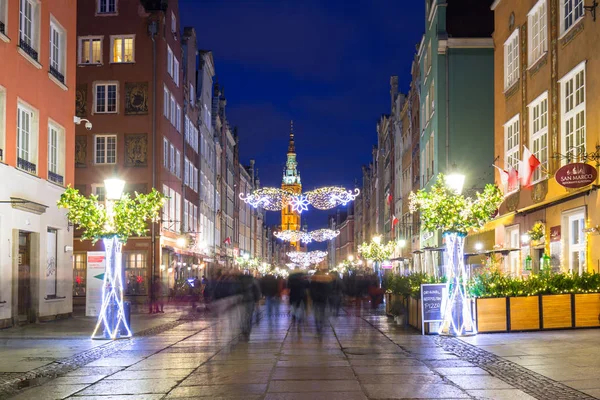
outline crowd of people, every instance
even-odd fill
[[[292,270],[287,279],[270,274],[258,278],[238,270],[219,271],[209,279],[204,276],[189,281],[189,294],[193,310],[207,310],[220,316],[227,312],[236,315],[240,330],[246,337],[250,333],[258,302],[264,298],[265,302],[265,314],[269,319],[277,315],[282,301],[288,300],[293,323],[300,325],[305,321],[311,309],[317,332],[322,333],[328,315],[338,317],[345,298],[362,307],[362,299],[369,298],[372,308],[377,306],[383,301],[383,291],[380,289],[376,275],[366,275],[348,274],[342,277],[335,271],[318,270],[312,276],[300,269]],[[159,278],[155,277],[153,287],[157,299],[151,308],[151,312],[163,312],[164,300],[164,291]]]

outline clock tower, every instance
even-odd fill
[[[290,134],[287,156],[286,166],[283,173],[282,185],[282,189],[293,193],[299,195],[302,193],[302,188],[300,174],[297,169],[297,165],[295,147],[293,127],[293,121],[291,121]],[[297,231],[301,230],[301,218],[300,214],[293,211],[292,206],[288,204],[282,209],[281,220],[281,230],[292,230]],[[300,243],[292,243],[290,244],[298,250],[300,247]]]

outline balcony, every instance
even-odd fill
[[[19,43],[19,47],[29,56],[36,61],[38,61],[38,52],[21,38]]]
[[[21,158],[17,158],[17,167],[22,170],[29,173],[34,174],[36,174],[36,164],[30,162],[26,160]]]
[[[48,180],[58,184],[62,186],[64,185],[64,180],[63,176],[60,175],[51,171],[48,171]]]
[[[59,81],[64,84],[65,83],[64,79],[64,75],[58,71],[59,70],[52,66],[50,66],[50,68],[49,73],[53,76]]]

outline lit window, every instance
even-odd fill
[[[37,160],[37,115],[34,110],[20,103],[19,102],[17,109],[17,167],[20,169],[33,174],[37,173],[37,168],[36,164]]]
[[[505,83],[505,89],[509,89],[512,85],[516,83],[519,78],[519,42],[518,44],[519,37],[518,30],[515,30],[511,35],[504,45],[504,61]]]
[[[117,139],[116,135],[95,135],[95,164],[116,164],[116,147]]]
[[[102,37],[79,37],[79,57],[78,64],[102,64]]]
[[[163,107],[163,113],[166,118],[169,118],[170,98],[170,93],[165,84],[164,88]]]
[[[529,28],[528,32],[529,52],[529,65],[531,66],[547,52],[547,25],[546,0],[540,0],[531,10],[528,15],[528,24]]]
[[[176,153],[176,158],[175,173],[178,178],[181,178],[181,154],[179,150],[177,150]]]
[[[73,252],[73,297],[84,297],[86,293],[87,252]]]
[[[125,290],[125,295],[146,295],[149,282],[147,280],[147,271],[146,252],[124,252],[122,256],[124,264],[125,276],[126,281]]]
[[[584,16],[585,9],[584,8],[584,0],[561,0],[561,5],[560,9],[561,15],[561,33],[565,32],[569,29]]]
[[[63,186],[64,182],[63,175],[64,177],[64,129],[54,123],[50,123],[48,127],[48,179]]]
[[[170,144],[170,171],[171,173],[175,173],[175,148],[173,144]]]
[[[195,92],[194,87],[192,83],[189,84],[190,98],[190,103],[193,107],[195,104]]]
[[[173,77],[173,63],[174,55],[172,50],[168,44],[167,46],[168,53],[167,56],[167,70],[170,76]]]
[[[169,141],[165,138],[163,138],[163,166],[166,168],[170,167],[169,166]]]
[[[546,178],[545,172],[548,167],[548,97],[547,92],[541,96],[529,105],[530,130],[531,134],[530,143],[530,147],[534,156],[539,159],[542,167],[536,169],[533,176],[533,182],[537,182]]]
[[[179,78],[180,74],[179,67],[179,61],[178,59],[174,57],[173,74],[173,78],[176,85],[179,86]]]
[[[176,122],[176,105],[175,98],[172,94],[170,100],[170,121],[173,126],[175,126]]]
[[[20,0],[20,12],[19,47],[30,57],[37,61],[38,59],[39,15],[39,5],[37,1],[33,0]]]
[[[586,121],[585,114],[586,110],[585,103],[585,62],[579,63],[579,65],[560,80],[561,90],[561,107],[562,115],[561,143],[562,153],[568,155],[566,163],[573,161],[580,161],[582,156],[586,150],[586,129],[585,125]]]
[[[117,83],[95,83],[95,106],[94,108],[96,113],[117,113]]]
[[[520,155],[519,121],[520,121],[518,114],[504,125],[505,141],[505,168],[508,172],[511,168],[518,172],[519,167]],[[506,193],[512,192],[518,189],[518,183],[508,187],[507,188]]]
[[[178,103],[176,106],[176,123],[175,123],[177,131],[181,133],[181,124],[182,110],[180,105]]]
[[[130,35],[126,36],[111,36],[112,45],[111,48],[112,54],[111,59],[113,63],[131,63],[135,61],[134,55],[135,51],[134,44],[135,46],[135,35]]]
[[[98,4],[97,12],[100,14],[113,14],[117,12],[117,0],[97,0],[97,6]]]
[[[64,84],[65,80],[66,48],[66,44],[65,31],[55,21],[51,19],[50,24],[50,66],[49,71],[57,80]]]

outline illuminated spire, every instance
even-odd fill
[[[293,120],[291,120],[290,127],[290,137],[288,149],[288,153],[295,153],[294,133],[293,130]]]

